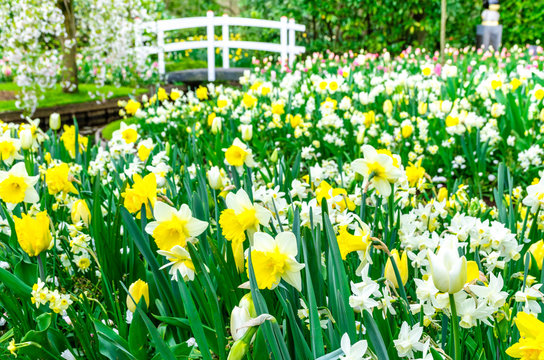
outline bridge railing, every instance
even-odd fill
[[[305,47],[296,45],[296,31],[305,32],[305,25],[296,24],[294,19],[289,20],[285,16],[279,21],[224,16],[216,17],[212,11],[208,11],[206,17],[181,18],[142,23],[136,27],[136,44],[137,52],[140,62],[153,53],[158,55],[158,69],[161,76],[165,76],[165,53],[193,49],[207,48],[208,80],[215,81],[215,48],[222,48],[223,68],[229,68],[229,50],[233,48],[239,49],[269,51],[279,53],[283,65],[288,62],[291,67],[296,55],[305,52]],[[239,26],[280,29],[280,44],[272,43],[248,41],[234,41],[229,39],[229,26]],[[188,41],[165,44],[165,33],[169,31],[199,27],[207,27],[207,33],[206,40],[200,41]],[[143,31],[156,33],[157,41],[156,46],[143,46]],[[215,26],[222,26],[222,40],[215,40]]]

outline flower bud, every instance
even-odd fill
[[[362,145],[364,141],[365,132],[365,128],[361,127],[357,133],[357,135],[356,140],[357,144]]]
[[[411,134],[412,136],[413,130],[414,130],[412,125],[408,124],[410,125],[406,125],[402,126],[401,131],[403,138],[408,138]]]
[[[393,110],[393,105],[391,101],[392,100],[386,99],[383,105],[383,112],[388,115],[392,115],[391,114]]]
[[[396,248],[390,252],[392,256],[388,258],[385,268],[384,275],[388,281],[389,281],[396,287],[394,288],[399,288],[399,286],[395,272],[392,263],[391,258],[393,258],[398,269],[402,283],[405,285],[408,279],[408,261],[406,252],[403,252],[402,257],[400,257],[398,252]]]
[[[207,175],[208,181],[211,187],[216,190],[220,190],[224,188],[223,178],[220,171],[219,167],[215,166],[214,166],[208,171]]]
[[[252,125],[241,125],[240,128],[242,135],[242,139],[245,141],[250,141],[252,138],[253,134],[253,130]]]
[[[71,218],[73,223],[75,224],[81,221],[87,226],[88,226],[91,218],[91,214],[89,209],[85,200],[79,199],[81,200],[77,200],[72,204],[71,213]]]
[[[438,194],[437,198],[439,202],[442,202],[443,200],[448,198],[448,191],[446,187],[441,187],[438,192]]]
[[[467,262],[465,256],[459,257],[457,239],[451,238],[442,243],[437,254],[429,252],[429,256],[430,268],[433,282],[438,290],[445,293],[454,294],[462,290],[467,280]]]
[[[270,158],[270,160],[274,163],[276,163],[278,160],[278,151],[279,150],[275,149]]]
[[[22,149],[27,150],[31,148],[33,144],[33,138],[32,133],[30,129],[24,129],[20,131],[19,136],[21,141],[21,145]]]
[[[52,130],[57,131],[61,126],[61,119],[59,114],[57,113],[52,113],[50,116],[49,121],[49,125]]]
[[[214,134],[221,132],[222,128],[222,123],[223,119],[220,117],[214,117],[212,121],[211,128],[211,132]]]
[[[130,285],[129,290],[129,295],[127,295],[127,307],[133,314],[136,310],[137,305],[140,301],[143,296],[145,302],[148,307],[149,305],[149,289],[147,283],[139,279],[135,282]]]
[[[419,115],[423,115],[427,112],[428,106],[429,105],[425,102],[420,102],[418,105],[418,111]]]

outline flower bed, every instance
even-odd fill
[[[271,358],[422,359],[507,358],[527,358],[542,353],[542,265],[544,261],[543,223],[542,136],[544,121],[543,52],[531,56],[521,47],[495,54],[465,49],[450,49],[445,65],[439,65],[436,55],[412,48],[395,57],[385,54],[312,55],[286,71],[269,58],[254,62],[255,69],[241,77],[241,88],[210,85],[186,92],[161,89],[151,98],[123,103],[122,113],[137,123],[121,124],[105,148],[92,145],[74,126],[61,126],[56,118],[51,119],[51,131],[41,132],[36,123],[3,126],[0,149],[3,162],[0,177],[2,231],[0,243],[2,323],[0,339],[4,353],[30,358],[155,358],[252,359]]]

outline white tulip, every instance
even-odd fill
[[[467,280],[467,262],[464,256],[460,257],[458,251],[457,238],[447,238],[441,245],[437,254],[429,253],[430,266],[432,277],[434,284],[438,290],[445,293],[454,294],[462,290]]]
[[[55,131],[59,129],[60,129],[61,123],[61,119],[59,114],[57,113],[53,113],[50,115],[49,122],[50,128]]]
[[[213,166],[207,173],[207,175],[208,181],[211,187],[216,190],[221,190],[224,186],[223,180],[223,176],[221,174],[219,167],[215,166]]]
[[[32,133],[30,129],[24,129],[20,131],[19,135],[21,142],[21,147],[25,150],[27,150],[31,148],[33,144],[34,139],[33,138]]]
[[[242,134],[242,139],[245,141],[250,141],[252,138],[253,134],[253,130],[252,125],[241,125],[240,128],[240,130]]]

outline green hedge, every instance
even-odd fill
[[[364,48],[370,51],[380,51],[385,47],[396,53],[410,45],[435,49],[439,48],[440,0],[261,0],[244,0],[246,4],[247,14],[253,17],[277,18],[282,15],[293,17],[307,25],[307,36],[306,41],[310,51],[328,48],[339,51],[343,50]],[[544,13],[544,0],[502,0],[501,5],[501,22],[504,26],[503,41],[505,45],[533,43],[544,37],[544,27],[540,26]],[[447,34],[448,43],[454,46],[475,45],[475,26],[481,22],[482,2],[471,0],[447,0],[448,13]]]

